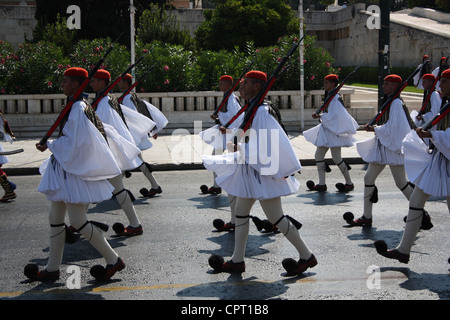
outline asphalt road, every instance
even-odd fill
[[[41,176],[14,176],[10,177],[18,186],[18,198],[10,203],[0,203],[0,300],[178,300],[176,315],[192,301],[271,300],[433,300],[448,300],[450,296],[448,227],[450,223],[449,213],[444,199],[433,198],[425,205],[435,226],[430,231],[420,231],[408,265],[383,258],[376,253],[373,242],[383,238],[391,248],[400,241],[404,226],[403,217],[407,214],[408,202],[395,186],[389,168],[385,169],[377,180],[380,201],[374,206],[373,228],[347,228],[342,216],[345,211],[353,211],[358,218],[362,211],[364,165],[352,165],[351,173],[356,189],[348,194],[336,193],[334,184],[343,180],[336,166],[331,166],[332,172],[327,174],[328,193],[306,192],[305,180],[317,179],[316,167],[305,167],[297,177],[302,183],[297,194],[282,198],[283,210],[302,223],[301,235],[317,258],[319,264],[299,277],[287,277],[281,263],[284,258],[298,258],[294,249],[282,234],[260,233],[252,223],[246,253],[246,272],[240,274],[214,273],[207,263],[210,254],[220,254],[227,259],[232,255],[234,239],[233,233],[213,231],[212,221],[218,217],[228,222],[229,212],[226,195],[202,195],[199,188],[201,184],[211,184],[212,174],[204,170],[168,171],[154,172],[163,189],[163,194],[151,199],[140,198],[138,189],[148,186],[142,173],[136,172],[124,183],[136,196],[135,207],[144,227],[144,235],[128,238],[116,238],[111,228],[106,234],[107,239],[126,263],[126,268],[106,283],[96,283],[88,272],[91,266],[105,262],[84,238],[73,244],[66,244],[60,280],[53,283],[28,282],[23,273],[24,265],[36,262],[42,269],[48,257],[48,216],[49,202],[36,191]],[[108,223],[111,227],[114,222],[127,223],[125,216],[114,199],[89,207],[89,219]],[[257,202],[253,208],[252,215],[265,218],[260,206]],[[79,270],[79,288],[73,280],[74,272],[69,267]]]

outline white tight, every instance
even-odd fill
[[[87,210],[87,204],[75,204],[60,202],[51,202],[51,205],[49,215],[49,221],[51,226],[50,231],[50,242],[49,259],[46,268],[46,270],[50,272],[59,270],[61,264],[65,241],[65,230],[64,223],[66,211],[67,211],[71,225],[77,229],[78,229],[85,225],[80,231],[80,232],[94,247],[105,259],[107,264],[113,264],[117,262],[118,256],[106,240],[101,230],[93,224],[89,223],[86,226],[87,218],[86,214]]]
[[[108,180],[114,188],[113,193],[115,195],[116,199],[128,218],[130,226],[137,227],[141,224],[136,214],[135,209],[130,196],[128,192],[125,188],[123,182],[123,175],[119,175],[115,177]]]
[[[325,147],[317,147],[315,154],[315,159],[319,177],[319,185],[326,185],[325,178],[325,168],[326,166],[324,162],[325,156],[328,150],[330,149],[333,161],[339,168],[343,175],[345,179],[345,183],[351,185],[352,183],[347,165],[343,160],[341,154],[341,147],[335,147],[329,148]]]
[[[143,159],[142,153],[137,156],[143,161],[143,164],[139,167],[141,171],[144,175],[149,181],[152,189],[156,189],[159,187],[159,183],[158,182],[154,176],[152,172],[147,166]]]
[[[400,252],[405,254],[409,254],[417,234],[421,226],[423,211],[426,202],[430,196],[417,187],[415,187],[410,199],[409,204],[409,209],[404,232],[400,243],[396,249]],[[450,214],[450,197],[446,198],[448,208]]]
[[[261,206],[269,221],[274,224],[278,221],[277,227],[294,246],[302,259],[308,259],[311,257],[311,253],[301,237],[298,231],[287,218],[282,218],[283,214],[280,197],[266,200],[259,200]],[[236,213],[235,242],[234,251],[231,260],[236,263],[242,262],[244,260],[246,244],[249,232],[249,215],[252,207],[256,200],[236,197]]]
[[[372,211],[373,203],[369,200],[375,190],[375,183],[376,179],[379,175],[384,169],[386,165],[383,165],[374,163],[370,163],[364,177],[364,182],[365,186],[364,191],[364,212],[363,216],[369,219],[372,218]],[[413,188],[409,185],[407,180],[405,170],[403,165],[389,165],[390,169],[396,185],[402,192],[409,201]]]
[[[236,206],[237,201],[238,197],[228,194],[228,199],[230,207],[231,214],[231,218],[230,222],[233,224],[235,224]]]

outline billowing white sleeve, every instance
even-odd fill
[[[439,131],[434,131],[432,134],[432,141],[433,143],[442,154],[448,159],[450,159],[450,128],[448,128],[444,131],[438,130]]]

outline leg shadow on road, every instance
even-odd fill
[[[188,201],[198,202],[197,203],[196,208],[199,209],[213,209],[228,208],[229,210],[229,203],[228,198],[227,196],[219,195],[206,195],[201,197],[189,198]]]
[[[353,241],[366,240],[372,240],[371,244],[363,244],[360,246],[367,247],[374,247],[373,242],[377,240],[384,240],[389,246],[394,244],[397,245],[400,241],[404,230],[381,230],[377,231],[377,228],[373,227],[352,227],[352,230],[360,230],[360,233],[355,233],[347,236],[348,239]]]
[[[338,204],[345,203],[352,201],[353,196],[351,194],[338,192],[334,193],[324,192],[308,191],[307,193],[298,195],[299,198],[311,199],[311,202],[305,202],[305,204],[310,204],[318,206],[330,205],[334,205]]]
[[[408,268],[404,267],[381,267],[380,270],[381,273],[396,272],[403,274],[407,280],[399,284],[401,288],[412,291],[423,290],[428,290],[437,294],[440,299],[448,300],[450,297],[450,293],[448,289],[448,274],[417,273],[412,271]],[[383,280],[383,275],[381,279]]]
[[[179,297],[213,298],[217,298],[221,300],[264,300],[273,298],[285,293],[288,289],[288,285],[284,280],[280,281],[270,281],[272,282],[261,281],[254,277],[243,279],[241,274],[231,274],[226,281],[221,281],[204,284],[200,284],[195,286],[183,289],[176,294]]]
[[[23,292],[18,296],[10,299],[13,300],[81,300],[102,300],[106,299],[100,294],[92,292],[96,289],[106,284],[121,281],[119,280],[110,280],[106,282],[100,283],[95,282],[95,280],[91,280],[87,286],[83,286],[79,289],[69,289],[63,279],[60,279],[59,282],[37,282],[37,285],[31,289]]]
[[[262,248],[266,245],[275,241],[276,240],[272,238],[277,235],[272,233],[270,234],[263,234],[257,235],[249,234],[247,242],[246,249],[245,257],[253,257],[269,253],[269,250]],[[206,253],[212,255],[220,255],[225,257],[229,257],[233,254],[234,246],[234,232],[226,233],[217,236],[206,238],[211,241],[221,246],[221,248],[213,250],[199,250],[198,253]]]
[[[114,211],[121,210],[122,212],[122,209],[119,204],[115,198],[111,198],[111,199],[103,201],[94,205],[90,205],[87,212],[88,214],[103,213],[110,213]],[[135,206],[140,205],[149,205],[150,203],[146,201],[150,198],[136,198],[133,202],[134,207]]]
[[[89,261],[97,259],[101,259],[103,264],[104,261],[103,258],[97,250],[85,239],[81,236],[78,241],[72,244],[65,244],[62,262],[61,263],[61,270],[65,268],[70,265],[74,265],[78,266],[82,268],[87,267],[82,263],[85,261]],[[29,260],[28,263],[32,263],[38,265],[41,269],[46,265],[48,260],[48,256],[42,258],[34,258]],[[115,239],[108,239],[108,242],[112,248],[122,247],[127,245],[123,241],[124,239],[117,238]],[[47,248],[42,249],[42,252],[49,252],[49,247],[45,247]]]

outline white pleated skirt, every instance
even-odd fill
[[[221,163],[216,160],[222,156],[203,156],[203,162],[206,169],[217,174],[216,180],[217,184],[229,194],[242,198],[247,198],[261,200],[270,199],[293,194],[298,191],[300,184],[292,175],[285,178],[275,178],[271,176],[263,176],[256,170],[246,163],[233,163],[232,159],[235,153],[223,155],[230,161],[227,163]]]
[[[3,155],[0,155],[0,164],[4,164],[9,162],[8,157]],[[0,151],[4,151],[4,150],[1,144],[0,145]]]
[[[428,146],[419,138],[415,132],[412,132],[407,135],[403,141],[402,149],[405,155],[405,170],[408,176],[408,179],[425,193],[437,197],[446,197],[450,196],[450,167],[449,160],[440,152],[436,149],[430,154],[428,151]]]
[[[40,165],[40,171],[42,178],[37,190],[46,195],[48,200],[53,201],[60,201],[68,203],[83,204],[95,203],[110,199],[112,195],[113,187],[108,180],[89,181],[80,179],[79,177],[66,172],[63,169],[53,156],[50,157]]]
[[[368,163],[375,163],[385,165],[404,165],[404,157],[402,153],[393,151],[382,145],[376,135],[373,138],[363,141],[356,143],[356,147],[359,154],[364,161]]]
[[[313,144],[318,147],[325,147],[329,148],[336,147],[352,147],[357,140],[352,135],[346,134],[342,135],[338,135],[325,128],[322,124],[316,126],[303,132],[303,135],[305,139]]]

